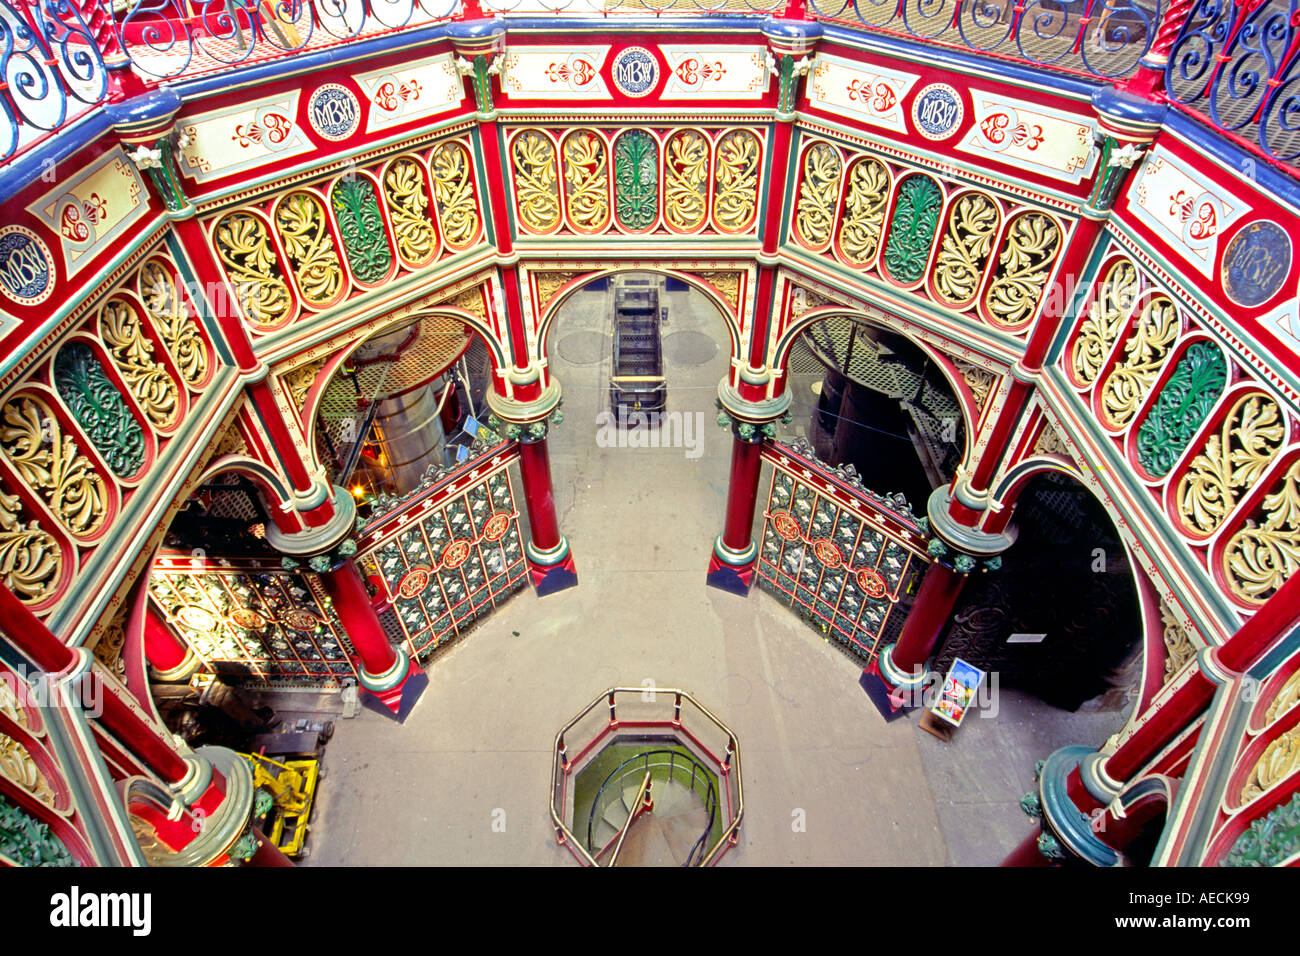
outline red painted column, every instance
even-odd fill
[[[1219,686],[1205,671],[1204,666],[1188,675],[1184,684],[1167,697],[1157,697],[1135,732],[1110,755],[1098,761],[1090,774],[1094,782],[1117,794],[1128,784],[1199,717],[1210,704]],[[1252,616],[1233,637],[1206,656],[1225,679],[1230,679],[1248,670],[1284,635],[1300,626],[1300,574],[1294,574],[1263,607]],[[1066,789],[1072,801],[1086,814],[1108,802],[1096,796],[1084,782],[1082,769],[1086,762],[1067,776]]]
[[[968,576],[935,561],[928,567],[911,609],[891,655],[892,664],[901,671],[912,673],[927,661],[954,607]]]
[[[162,737],[157,729],[105,687],[102,695],[102,712],[100,719],[106,729],[167,784],[178,784],[187,776],[188,766],[171,744]],[[74,650],[61,642],[8,588],[0,587],[0,630],[18,650],[34,662],[41,671],[52,676],[69,673],[79,664],[79,657]]]
[[[744,552],[752,547],[751,534],[755,515],[761,469],[761,443],[744,441],[733,437],[733,443],[727,503],[722,542],[732,552]]]
[[[374,609],[364,580],[353,560],[347,557],[337,566],[322,573],[320,577],[332,600],[334,608],[360,661],[360,680],[362,687],[378,698],[394,713],[399,712],[405,683],[413,670],[412,664],[405,652],[393,647]]]
[[[187,669],[192,673],[197,666],[198,659],[191,649],[172,631],[165,620],[152,605],[146,603],[143,635],[146,658],[160,680],[181,679]]]
[[[531,544],[537,551],[548,552],[554,550],[561,542],[550,467],[548,446],[545,440],[519,444],[520,469],[531,531]]]

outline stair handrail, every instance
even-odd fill
[[[644,812],[650,808],[649,792],[652,779],[651,773],[647,771],[635,797],[633,803],[633,809],[620,831],[617,842],[608,862],[609,867],[615,866],[627,835],[633,822]]]
[[[586,848],[594,853],[594,859],[598,860],[609,847],[609,843],[597,850],[592,846],[594,827],[598,812],[603,809],[602,798],[606,792],[637,771],[635,764],[642,764],[647,775],[652,775],[654,770],[667,766],[669,770],[667,781],[672,782],[675,769],[675,758],[680,757],[692,765],[690,792],[695,793],[695,781],[698,775],[708,786],[704,801],[708,819],[702,834],[689,852],[685,866],[689,866],[701,842],[707,839],[713,828],[716,817],[718,801],[714,783],[708,774],[705,766],[692,755],[665,748],[657,748],[639,753],[621,763],[609,773],[594,796],[588,818]],[[651,758],[665,756],[669,758],[667,764],[661,761],[651,764]],[[638,815],[635,805],[629,816],[629,821]]]
[[[736,845],[744,811],[740,758],[735,736],[721,720],[687,691],[671,687],[633,687],[617,686],[610,688],[586,705],[557,732],[554,742],[550,812],[558,844],[568,848],[583,865],[598,866],[598,862],[565,822],[566,794],[572,769],[603,740],[623,725],[618,716],[617,701],[619,697],[634,694],[643,700],[649,695],[656,703],[662,694],[672,700],[672,717],[649,724],[688,735],[709,764],[718,766],[718,782],[724,787],[727,799],[727,825],[699,866],[714,865],[730,846]],[[682,715],[682,702],[690,703],[702,719],[724,735],[728,743],[725,759],[709,751],[689,729]],[[600,706],[608,707],[609,715],[603,727],[592,736],[574,744],[575,752],[570,754],[568,734]],[[645,721],[634,722],[641,727],[647,726]]]

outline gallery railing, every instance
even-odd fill
[[[215,73],[463,17],[769,16],[802,17],[872,33],[909,39],[1096,79],[1119,80],[1135,75],[1145,56],[1148,69],[1165,69],[1165,89],[1171,104],[1272,163],[1293,172],[1300,157],[1300,101],[1294,67],[1300,52],[1300,0],[485,0],[27,0],[0,1],[0,163],[106,102],[113,70],[128,71],[146,85]]]

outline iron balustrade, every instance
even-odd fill
[[[736,737],[728,727],[687,692],[676,688],[614,687],[595,699],[564,725],[556,735],[553,754],[550,812],[557,839],[585,866],[598,866],[601,853],[594,854],[576,837],[566,819],[572,812],[572,780],[588,761],[619,733],[630,731],[662,731],[672,735],[695,755],[702,767],[717,775],[719,793],[715,793],[716,805],[711,817],[723,810],[723,829],[716,839],[709,840],[714,822],[690,851],[687,865],[714,866],[729,848],[736,845],[744,810],[740,758]]]
[[[710,0],[491,0],[478,4],[461,0],[125,0],[0,0],[0,73],[7,83],[0,91],[0,163],[8,160],[107,101],[110,70],[131,69],[147,87],[316,51],[461,18],[500,17],[801,17],[871,34],[906,39],[1099,80],[1120,80],[1137,74],[1141,64],[1163,73],[1169,103],[1269,162],[1295,173],[1300,154],[1300,105],[1293,68],[1300,53],[1300,0],[1242,3],[1235,0],[809,0]]]

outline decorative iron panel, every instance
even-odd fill
[[[383,615],[387,622],[395,621],[404,640],[410,652],[423,660],[500,604],[527,582],[527,567],[514,497],[507,469],[518,453],[500,446],[475,461],[395,502],[380,502],[377,507],[389,506],[362,531],[358,557],[368,574],[380,577],[393,605],[391,614]]]
[[[301,571],[287,571],[269,561],[223,560],[219,564],[202,557],[173,554],[157,558],[150,579],[151,596],[173,629],[213,671],[258,682],[324,683],[357,676],[350,657],[351,647],[317,577]]]
[[[908,609],[914,582],[929,560],[920,524],[903,503],[853,486],[851,473],[840,476],[823,464],[781,445],[765,445],[762,458],[774,466],[756,571],[759,584],[789,605],[821,632],[832,635],[854,654],[870,662],[879,653],[883,634],[896,631]]]

